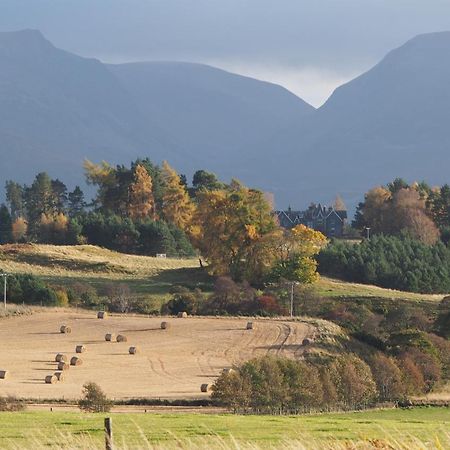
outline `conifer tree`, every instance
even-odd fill
[[[149,218],[155,219],[155,207],[152,189],[152,181],[151,177],[147,171],[142,165],[138,164],[134,170],[134,182],[129,186],[128,209],[128,216],[133,220]]]
[[[8,209],[3,203],[0,207],[0,244],[3,244],[12,242],[12,221],[11,216]]]
[[[182,183],[180,178],[176,171],[164,160],[162,170],[162,177],[164,185],[163,202],[163,214],[166,221],[173,224],[183,230],[187,230],[191,222],[194,209],[194,207],[185,188]]]

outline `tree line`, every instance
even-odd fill
[[[380,234],[397,235],[406,232],[412,237],[427,244],[434,244],[441,239],[446,245],[450,239],[450,186],[446,184],[440,187],[431,187],[425,182],[409,184],[400,177],[385,186],[375,187],[366,193],[363,201],[358,206],[352,226],[365,234],[365,229],[370,228],[370,234]]]

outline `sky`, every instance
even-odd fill
[[[389,51],[418,34],[437,31],[450,30],[450,0],[0,0],[0,31],[9,31],[27,28],[38,29],[56,46],[83,56],[94,57],[106,62],[123,62],[149,60],[174,60],[206,63],[235,72],[280,84],[315,106],[320,106],[335,88],[373,66]]]

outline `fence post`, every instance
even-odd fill
[[[113,441],[112,422],[112,418],[108,417],[104,419],[105,431],[105,449],[108,450],[113,450]]]

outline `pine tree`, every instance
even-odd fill
[[[134,170],[134,182],[129,186],[128,207],[128,216],[133,220],[141,220],[149,217],[155,220],[155,210],[154,199],[152,189],[152,181],[151,177],[143,166],[138,164]]]
[[[15,220],[20,217],[23,217],[25,213],[24,210],[24,187],[16,182],[10,180],[7,181],[5,186],[6,192],[6,199],[9,206],[11,215],[13,220]]]
[[[50,216],[54,213],[54,200],[51,180],[47,173],[43,172],[37,175],[32,185],[25,190],[25,200],[28,223],[29,229],[29,233],[33,238],[37,238],[40,219],[43,214]]]
[[[69,217],[75,217],[82,213],[86,205],[83,192],[78,185],[74,190],[68,194],[68,211]]]
[[[0,207],[0,244],[11,243],[13,238],[12,235],[12,221],[11,216],[8,209],[3,203]]]
[[[164,160],[162,170],[162,177],[164,185],[163,202],[163,214],[166,221],[173,224],[183,230],[187,230],[191,222],[192,216],[194,211],[194,207],[189,197],[185,187],[182,184],[179,176],[173,168]]]

